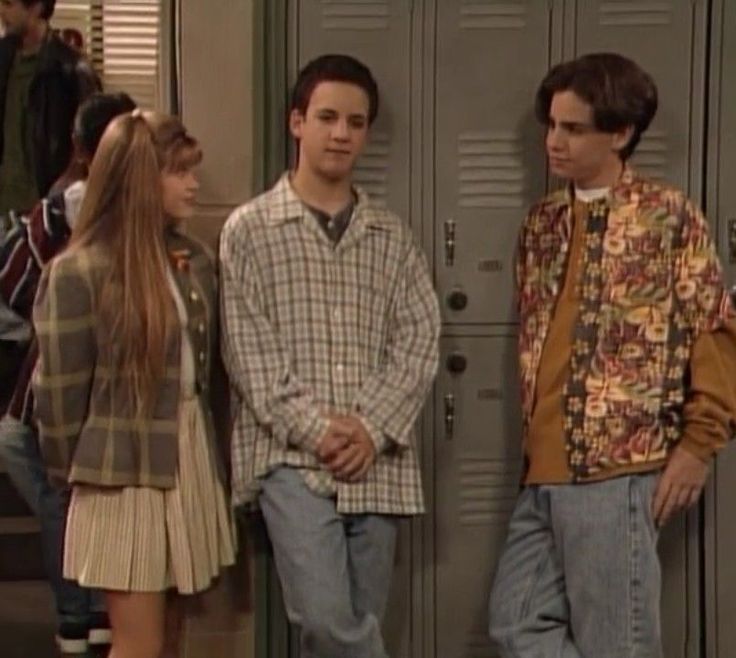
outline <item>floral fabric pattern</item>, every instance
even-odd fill
[[[615,467],[663,460],[681,435],[686,378],[692,345],[700,332],[714,330],[735,314],[723,282],[722,271],[702,212],[677,189],[640,178],[628,168],[606,198],[589,204],[581,282],[581,301],[573,342],[570,376],[565,388],[564,421],[569,465],[574,479],[580,481]],[[566,269],[572,231],[572,190],[562,190],[545,198],[531,210],[521,230],[517,266],[520,327],[520,364],[524,423],[527,427],[534,405],[536,378],[542,351]]]

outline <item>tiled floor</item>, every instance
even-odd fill
[[[1,653],[3,658],[54,658],[58,655],[53,638],[55,633],[54,614],[50,591],[46,582],[32,581],[23,581],[19,582],[0,582],[0,634],[2,649]]]
[[[40,578],[43,574],[38,526],[12,486],[0,462],[0,540],[0,577],[11,580],[0,580],[0,658],[59,658],[54,639],[56,629],[54,608],[50,590],[46,582],[41,580],[14,580],[18,578]],[[252,575],[248,541],[244,536],[240,542],[240,550],[236,566],[227,570],[212,589],[194,597],[187,597],[180,646],[180,658],[254,658],[254,617],[252,609]],[[102,658],[101,654],[89,658]]]
[[[237,565],[225,571],[211,590],[193,597],[186,597],[183,609],[185,613],[180,644],[180,658],[252,658],[254,647],[254,621],[252,609],[252,575],[249,556],[249,543],[244,536],[241,540]],[[0,658],[59,658],[54,639],[56,628],[54,607],[50,590],[46,582],[41,580],[0,580]],[[34,578],[42,570],[37,536],[26,532],[25,524],[34,521],[25,517],[0,517],[0,536],[5,537],[4,550],[0,550],[0,566],[7,566],[5,578]],[[8,539],[24,538],[23,542],[8,543]],[[32,562],[35,566],[30,571],[21,569]],[[7,511],[8,507],[0,501],[0,510]]]
[[[253,658],[253,617],[243,599],[242,579],[238,579],[232,569],[211,591],[188,600],[182,631],[180,658]],[[53,605],[49,588],[44,581],[21,581],[17,582],[0,582],[0,658],[59,658],[54,640],[55,626]],[[102,658],[103,654],[91,655],[90,658]]]

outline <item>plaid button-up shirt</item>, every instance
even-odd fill
[[[278,465],[288,465],[319,477],[307,477],[308,482],[328,480],[336,496],[338,511],[345,513],[417,514],[424,509],[413,428],[437,368],[439,324],[438,305],[425,260],[406,225],[389,211],[374,206],[361,190],[348,229],[336,245],[327,237],[315,217],[294,193],[286,173],[274,188],[232,213],[221,234],[222,336],[225,363],[238,398],[232,442],[232,480],[234,505],[256,501],[259,479]],[[357,414],[379,449],[376,462],[362,481],[354,483],[332,481],[313,453],[327,426],[326,412]]]

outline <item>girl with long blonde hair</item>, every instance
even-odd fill
[[[193,170],[203,156],[197,142],[175,117],[136,111],[116,118],[106,130],[91,166],[86,193],[68,250],[45,271],[33,313],[41,354],[34,380],[41,447],[50,474],[73,485],[65,541],[64,574],[68,578],[105,591],[112,629],[112,658],[158,658],[176,644],[166,639],[168,590],[187,595],[207,588],[223,567],[234,562],[234,532],[224,490],[223,470],[216,449],[210,380],[217,361],[217,285],[214,265],[207,249],[179,231],[179,223],[193,214],[197,183]]]

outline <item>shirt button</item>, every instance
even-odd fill
[[[193,290],[190,293],[190,300],[194,302],[196,302],[199,300],[199,296],[197,292]]]
[[[336,365],[335,369],[337,374],[340,375],[343,373],[344,369],[344,368],[343,364],[340,363]]]
[[[199,352],[198,358],[199,358],[200,363],[204,363],[206,356],[204,352]]]
[[[202,334],[206,333],[205,332],[205,327],[206,329],[204,322],[200,322],[197,328],[199,333]]]

